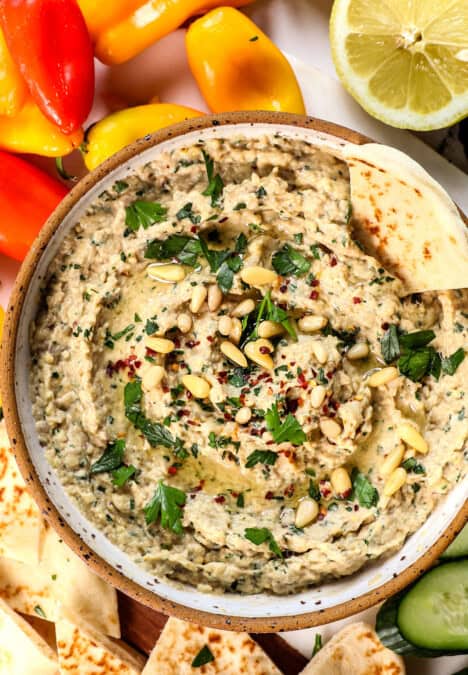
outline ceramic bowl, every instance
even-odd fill
[[[240,134],[255,136],[265,132],[276,132],[306,140],[331,149],[338,154],[345,142],[363,143],[369,140],[356,132],[316,119],[276,113],[246,112],[196,118],[162,130],[125,148],[79,182],[51,216],[32,248],[19,273],[8,310],[2,352],[2,391],[5,416],[15,455],[22,474],[44,515],[67,543],[95,572],[128,595],[157,610],[194,622],[224,629],[270,632],[305,628],[337,620],[372,606],[405,587],[433,563],[462,527],[468,516],[467,486],[460,484],[442,501],[426,522],[395,555],[372,564],[351,576],[327,583],[300,593],[283,597],[265,594],[243,596],[234,594],[214,595],[203,594],[192,587],[176,587],[157,580],[133,562],[94,527],[70,501],[46,458],[37,438],[28,390],[30,359],[28,340],[29,327],[37,311],[40,287],[50,262],[58,250],[66,233],[93,199],[118,179],[122,179],[136,167],[154,158],[161,150],[200,139]]]

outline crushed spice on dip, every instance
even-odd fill
[[[351,574],[369,561],[394,553],[423,524],[439,500],[466,473],[467,400],[465,396],[468,359],[464,359],[468,325],[467,291],[427,293],[405,297],[402,285],[352,239],[348,166],[344,162],[304,141],[273,136],[211,140],[165,152],[100,195],[68,235],[50,267],[39,312],[32,330],[31,393],[39,437],[67,492],[83,512],[114,543],[159,578],[191,584],[204,591],[293,593],[326,579]]]

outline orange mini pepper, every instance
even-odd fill
[[[20,73],[9,52],[2,30],[0,28],[0,115],[5,115],[12,116],[17,114],[25,101],[27,94],[27,87]]]
[[[301,91],[291,66],[277,46],[246,16],[235,9],[228,7],[219,7],[192,23],[187,33],[186,42],[189,65],[201,91],[210,109],[214,112],[238,110],[269,110],[305,114],[305,107]]]
[[[195,0],[102,0],[77,0],[80,6],[95,44],[95,54],[105,64],[116,64],[124,62],[132,58],[156,41],[178,28],[188,19],[220,5],[239,7],[249,4],[252,0]]]
[[[191,118],[203,115],[203,113],[193,109],[175,104],[163,103],[151,103],[146,105],[137,106],[116,112],[104,118],[92,126],[87,136],[83,151],[85,164],[89,170],[94,169],[106,159],[135,140],[164,127]]]

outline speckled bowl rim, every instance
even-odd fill
[[[93,186],[110,172],[142,152],[172,138],[176,138],[190,132],[220,125],[245,124],[253,125],[260,124],[285,125],[312,130],[358,144],[363,144],[372,140],[359,133],[338,125],[314,118],[284,113],[251,111],[218,114],[194,118],[156,132],[131,144],[110,158],[80,181],[63,200],[47,221],[33,245],[20,270],[15,283],[7,313],[0,355],[0,385],[7,428],[19,469],[43,515],[75,553],[97,574],[119,590],[154,610],[189,621],[221,629],[262,633],[303,629],[339,620],[369,608],[398,592],[414,581],[431,566],[463,527],[468,518],[468,499],[435,543],[414,562],[395,577],[369,592],[335,606],[292,616],[281,616],[264,618],[227,616],[191,608],[161,597],[128,578],[96,554],[66,522],[47,494],[39,479],[29,453],[22,429],[15,392],[15,373],[14,368],[18,327],[27,292],[36,266],[58,227],[72,208]]]

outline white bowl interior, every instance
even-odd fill
[[[378,588],[411,565],[434,544],[463,505],[468,493],[468,481],[458,484],[438,506],[423,526],[410,538],[398,553],[382,561],[377,561],[354,575],[325,584],[301,593],[285,597],[262,594],[252,596],[203,594],[191,587],[176,587],[159,581],[132,561],[89,522],[69,499],[47,460],[37,438],[28,388],[28,380],[30,365],[29,328],[37,310],[41,283],[46,275],[48,266],[59,248],[64,237],[90,203],[104,190],[165,150],[206,138],[233,136],[240,134],[251,136],[276,133],[309,141],[315,145],[330,149],[338,156],[345,142],[339,138],[314,131],[287,125],[271,124],[235,124],[195,131],[167,141],[148,149],[111,172],[94,186],[73,208],[61,224],[38,264],[29,287],[19,325],[15,357],[15,386],[20,418],[27,446],[37,473],[49,497],[63,518],[88,546],[114,568],[139,585],[164,598],[194,609],[223,615],[254,618],[272,618],[280,616],[294,616],[333,607],[356,598]]]

